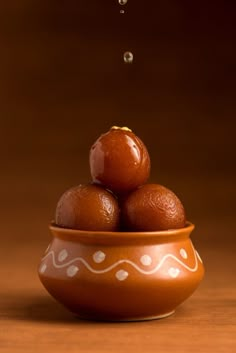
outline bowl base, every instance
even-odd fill
[[[168,317],[174,314],[175,312],[175,310],[172,311],[164,314],[144,317],[136,318],[118,319],[105,319],[86,316],[82,316],[77,314],[74,314],[79,318],[83,320],[93,321],[110,322],[132,322],[147,321],[156,320]]]

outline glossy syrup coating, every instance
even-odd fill
[[[76,186],[66,191],[61,197],[57,205],[55,215],[55,223],[59,226],[72,229],[96,231],[117,231],[119,227],[119,208],[117,200],[112,193],[97,185],[87,184],[89,185],[82,185]]]
[[[130,129],[126,128],[113,127],[106,133],[100,136],[91,148],[90,153],[90,169],[93,182],[103,185],[117,194],[122,194],[130,191],[145,183],[149,177],[150,171],[150,158],[146,147],[144,144]]]
[[[122,224],[125,229],[132,231],[158,231],[163,230],[176,229],[184,227],[186,222],[185,210],[180,200],[172,191],[161,185],[157,184],[146,184],[136,190],[129,195],[123,204],[122,209]]]

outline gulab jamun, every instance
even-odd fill
[[[100,186],[89,184],[76,186],[66,191],[61,197],[57,205],[55,215],[55,223],[59,226],[72,229],[96,231],[117,231],[119,227],[119,222],[120,214],[118,203],[116,198],[112,193]]]
[[[150,158],[146,147],[142,141],[128,128],[113,127],[106,133],[101,135],[93,145],[90,151],[90,169],[93,182],[103,185],[107,188],[115,193],[120,194],[126,193],[145,183],[149,177],[150,171]]]
[[[185,210],[179,198],[169,189],[159,184],[146,184],[131,193],[127,198],[123,204],[121,213],[122,215],[122,223],[124,228],[131,231],[158,231],[163,230],[176,229],[184,227],[186,222]]]

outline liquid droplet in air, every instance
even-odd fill
[[[123,14],[126,12],[124,10],[120,10],[120,13]]]
[[[133,62],[133,57],[134,59],[132,52],[126,51],[128,52],[125,52],[123,56],[124,60],[125,63],[130,64]]]
[[[126,4],[128,0],[119,0],[119,4],[121,5],[125,5]]]

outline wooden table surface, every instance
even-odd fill
[[[236,348],[236,306],[235,251],[230,242],[221,242],[217,240],[213,247],[210,241],[202,242],[197,240],[199,233],[196,228],[193,240],[203,258],[206,268],[206,277],[194,295],[178,308],[173,316],[166,319],[142,322],[124,323],[109,323],[82,321],[75,317],[49,296],[42,286],[37,276],[37,267],[39,260],[47,245],[46,225],[35,224],[40,234],[46,233],[37,242],[35,239],[24,241],[24,235],[22,235],[23,240],[2,240],[0,275],[1,279],[0,296],[0,353],[21,352],[90,352],[182,352],[222,352],[233,353]],[[218,240],[222,234],[221,224],[200,222],[199,228],[205,229],[206,238],[213,230]],[[19,222],[18,226],[14,224],[5,229],[6,235],[10,227],[11,231],[19,229]],[[233,224],[227,228],[227,232],[233,231]],[[28,225],[28,231],[35,226],[32,220],[32,225]]]

